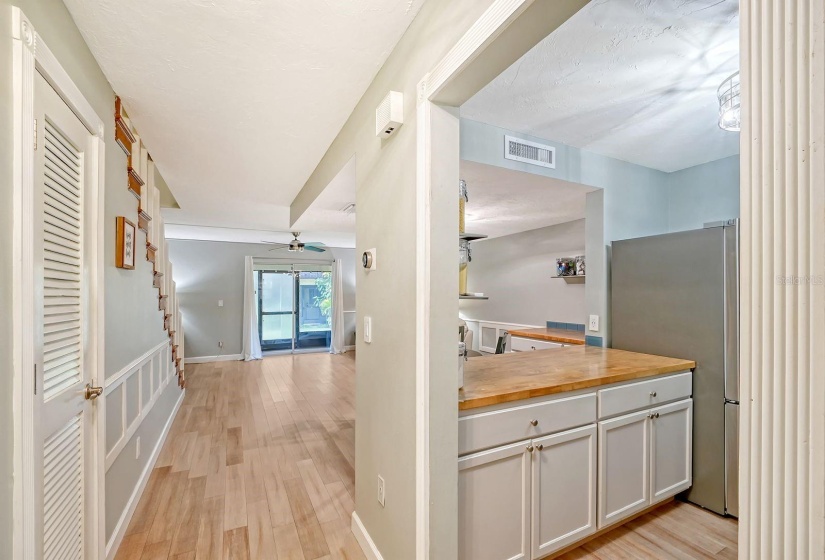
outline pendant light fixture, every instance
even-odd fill
[[[739,132],[741,128],[740,89],[740,78],[739,71],[737,71],[722,82],[717,91],[717,95],[719,103],[719,119],[718,123],[720,128],[729,131]]]

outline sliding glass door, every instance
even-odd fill
[[[256,270],[256,292],[258,296],[258,324],[262,351],[277,351],[323,349],[329,349],[331,334],[330,328],[331,314],[331,274],[329,267],[304,265],[271,267],[275,270]]]
[[[296,271],[297,296],[296,337],[296,348],[302,349],[315,348],[329,348],[330,344],[331,294],[331,272],[321,271]]]
[[[262,351],[273,350],[292,350],[294,334],[294,302],[295,298],[294,289],[294,276],[292,272],[272,271],[266,271],[260,270],[258,274],[258,325]]]

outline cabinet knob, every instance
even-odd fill
[[[648,413],[647,418],[651,419],[654,418],[654,413],[650,412],[652,413]]]
[[[535,419],[531,421],[530,424],[535,427],[536,426],[538,425],[538,420],[535,420]]]
[[[535,346],[531,346],[532,351],[533,350],[536,350],[536,347]]]
[[[539,451],[543,450],[543,444],[540,444],[535,448]]]
[[[654,415],[654,418],[659,418],[660,415],[657,411]]]
[[[531,445],[529,446],[527,446],[526,450],[531,453],[534,451],[534,447]]]
[[[657,392],[655,391],[651,391],[650,393],[650,397],[655,397],[657,396]]]

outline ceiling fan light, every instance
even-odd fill
[[[738,70],[722,82],[717,91],[717,95],[719,103],[719,127],[724,130],[738,132],[741,130],[741,109],[740,78]]]

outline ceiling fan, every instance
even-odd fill
[[[270,244],[275,246],[270,251],[285,249],[291,252],[302,252],[305,250],[316,252],[326,252],[325,248],[320,245],[324,245],[318,242],[304,243],[299,240],[300,232],[292,232],[294,239],[288,243],[279,243],[268,241],[261,241],[264,243]]]

